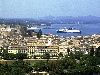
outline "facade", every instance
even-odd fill
[[[27,47],[25,46],[9,46],[8,49],[8,53],[15,53],[13,54],[22,53],[27,53]]]

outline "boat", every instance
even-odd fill
[[[81,31],[76,29],[70,28],[67,29],[66,26],[65,28],[57,30],[57,33],[81,33]]]
[[[39,29],[43,29],[39,27],[27,27],[27,30],[32,30]]]

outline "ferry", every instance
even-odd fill
[[[27,27],[27,30],[32,30],[39,29],[43,29],[39,27]]]
[[[81,31],[76,29],[70,28],[67,29],[66,26],[65,28],[57,30],[57,33],[81,33]]]

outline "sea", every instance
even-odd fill
[[[89,35],[90,36],[94,34],[100,34],[100,23],[96,24],[51,24],[51,26],[41,26],[39,27],[43,29],[42,30],[43,34],[48,34],[49,33],[55,35],[57,35],[59,37],[65,37],[65,38],[73,36],[88,36]],[[65,28],[63,27],[70,28],[77,29],[81,31],[81,33],[57,33],[56,29],[57,30],[63,28]],[[36,31],[37,31],[37,30],[36,29]]]

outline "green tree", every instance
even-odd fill
[[[27,26],[25,26],[21,25],[21,32],[23,36],[26,36],[27,28]]]
[[[27,59],[27,54],[25,53],[17,53],[16,56],[16,58],[21,60],[26,59]]]
[[[45,71],[46,69],[45,63],[46,64],[44,61],[40,61],[36,63],[35,62],[34,66],[33,66],[35,71]]]
[[[70,58],[72,59],[76,58],[75,57],[74,53],[70,52]]]
[[[51,74],[49,75],[65,75],[64,72],[64,66],[62,66],[62,61],[58,60],[57,61],[53,61],[51,65],[52,65]]]
[[[59,57],[63,57],[63,55],[60,51],[59,56]]]
[[[70,54],[70,50],[71,49],[67,48],[68,57]]]
[[[37,31],[37,38],[40,38],[42,34],[42,30],[40,29],[38,33]]]
[[[100,57],[100,46],[96,49],[95,54],[95,56]]]
[[[74,55],[75,58],[79,60],[80,60],[80,59],[83,55],[84,54],[80,51],[76,51]]]
[[[36,59],[36,55],[34,55],[33,58]]]
[[[90,56],[93,56],[94,54],[94,50],[93,45],[90,50]]]
[[[5,47],[1,47],[0,50],[0,56],[2,56],[7,53],[7,49],[6,51],[7,48]]]
[[[0,75],[12,75],[11,69],[12,69],[11,65],[10,65],[6,62],[7,63],[0,64]]]
[[[22,68],[18,67],[12,67],[11,73],[13,74],[11,75],[25,75],[25,72]]]
[[[43,56],[44,59],[50,59],[50,55],[47,51]]]
[[[33,34],[34,30],[27,30],[26,32],[26,36],[28,36],[32,37],[32,32]]]
[[[3,59],[8,60],[12,60],[16,58],[16,55],[12,53],[4,53],[3,55]]]
[[[86,59],[87,62],[85,63],[89,66],[96,66],[100,64],[99,62],[99,58],[94,56],[91,56]]]
[[[17,60],[19,61],[15,61],[11,66],[12,66],[12,70],[11,71],[13,74],[14,75],[25,75],[25,73],[28,73],[32,71],[32,68],[29,63],[25,62],[21,60]],[[14,74],[14,73],[15,73],[16,74]]]

